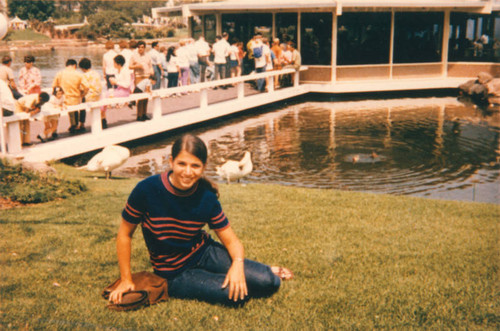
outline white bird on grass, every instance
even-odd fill
[[[253,165],[251,159],[251,154],[247,151],[244,155],[243,159],[239,161],[229,160],[221,166],[216,167],[216,172],[222,179],[226,179],[229,185],[231,180],[236,180],[239,182],[240,179],[250,174],[253,169]]]
[[[99,171],[104,171],[108,180],[111,176],[111,172],[126,162],[130,155],[130,151],[124,147],[115,145],[111,145],[106,147],[100,152],[90,159],[90,161],[84,166],[78,169],[85,169],[85,170],[98,172]]]

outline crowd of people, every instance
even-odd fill
[[[44,131],[37,136],[41,143],[58,138],[58,112],[67,107],[111,97],[126,97],[133,93],[146,93],[156,89],[182,86],[250,74],[282,69],[287,66],[299,68],[301,64],[301,58],[293,42],[281,43],[279,39],[273,39],[272,44],[258,32],[246,45],[234,37],[229,43],[229,34],[216,35],[216,42],[211,45],[201,35],[196,41],[192,38],[182,39],[177,45],[163,46],[157,41],[152,42],[151,47],[148,51],[145,41],[123,40],[118,43],[109,40],[105,45],[106,51],[102,58],[102,74],[92,69],[91,59],[81,58],[78,63],[75,59],[67,59],[65,68],[58,72],[52,83],[52,95],[42,91],[42,78],[40,70],[34,65],[35,59],[31,54],[24,57],[24,67],[20,69],[17,80],[11,67],[12,59],[9,55],[3,56],[0,68],[0,93],[2,100],[3,116],[9,116],[18,112],[28,113],[32,116],[42,116],[44,123]],[[69,133],[74,134],[85,132],[86,110],[82,110],[69,113],[70,122]],[[148,98],[134,102],[129,102],[128,107],[137,107],[137,121],[146,121],[151,118],[147,115]],[[29,119],[21,122],[21,139],[24,147],[31,145]],[[282,77],[275,77],[275,87],[292,84],[289,74]],[[255,83],[255,88],[264,92],[269,83],[267,79],[258,79]],[[107,128],[106,107],[101,108],[102,128]]]

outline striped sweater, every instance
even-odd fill
[[[143,234],[150,256],[150,261],[156,273],[166,278],[177,274],[196,263],[204,250],[211,237],[202,229],[206,223],[214,231],[219,231],[228,227],[229,223],[215,194],[200,185],[196,184],[190,189],[186,191],[179,190],[173,186],[168,178],[170,172],[149,177],[138,183],[131,193],[122,214],[123,219],[131,224],[141,225]]]

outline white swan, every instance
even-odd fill
[[[111,145],[106,147],[100,152],[90,159],[90,161],[84,166],[78,169],[84,169],[90,171],[105,171],[107,180],[111,177],[111,171],[117,168],[126,162],[130,155],[130,151],[124,147],[115,145]]]
[[[237,180],[239,183],[239,179],[244,177],[251,173],[253,169],[253,165],[251,159],[251,154],[247,151],[241,161],[237,161],[229,160],[219,167],[216,167],[216,172],[222,179],[226,179],[229,185],[231,180]]]

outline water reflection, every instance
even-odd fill
[[[208,143],[210,151],[207,176],[217,179],[214,167],[229,159],[240,159],[247,150],[251,152],[255,170],[244,181],[322,188],[423,196],[459,200],[472,200],[499,203],[500,118],[498,113],[487,114],[477,109],[460,104],[453,98],[425,98],[421,99],[371,100],[356,102],[317,102],[307,101],[254,115],[247,115],[192,130]],[[174,135],[153,143],[133,148],[133,156],[120,170],[122,175],[144,176],[166,170],[169,146],[178,136]]]
[[[54,78],[58,71],[63,70],[67,59],[72,58],[78,61],[85,56],[90,59],[92,64],[92,68],[98,72],[102,72],[102,57],[106,50],[103,45],[94,45],[92,46],[58,47],[55,50],[48,47],[40,48],[21,48],[9,52],[9,55],[13,58],[13,62],[11,66],[16,76],[16,81],[20,69],[24,66],[23,60],[25,55],[32,54],[35,58],[35,66],[40,69],[42,77],[42,88],[51,87]]]

